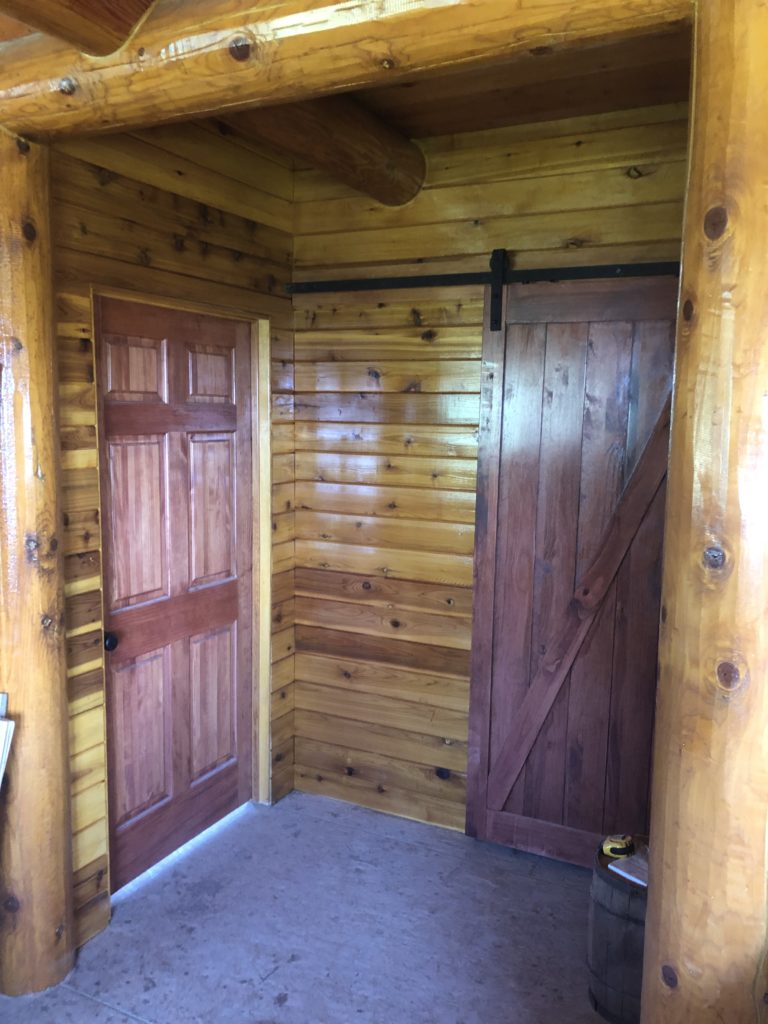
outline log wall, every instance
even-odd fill
[[[464,822],[474,503],[483,296],[480,288],[370,292],[295,297],[295,374],[296,582],[295,613],[295,786],[458,829]],[[492,248],[507,247],[520,268],[679,259],[687,132],[685,107],[670,106],[426,140],[428,185],[403,209],[386,209],[309,170],[296,173],[295,279],[307,280],[486,270]]]
[[[67,611],[67,660],[69,685],[75,903],[78,944],[105,926],[109,916],[108,837],[101,606],[100,510],[91,289],[109,288],[184,302],[205,303],[215,310],[271,319],[276,500],[273,559],[276,618],[289,614],[283,596],[293,594],[293,513],[281,511],[291,499],[292,445],[291,399],[293,346],[290,302],[284,295],[291,263],[292,171],[285,162],[215,134],[208,126],[190,125],[97,140],[61,142],[54,152],[53,185]],[[290,639],[283,628],[275,634],[275,682],[293,681]],[[275,776],[276,796],[293,783],[284,770]],[[292,738],[292,717],[282,713],[278,729]],[[279,689],[274,703],[281,713],[293,705]]]

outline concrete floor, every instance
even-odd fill
[[[1,1024],[375,1024],[595,1024],[599,1019],[588,1006],[585,950],[589,873],[584,870],[470,840],[460,835],[323,798],[294,794],[272,809],[248,805],[116,895],[112,926],[83,949],[73,974],[59,987],[41,995],[13,1000],[0,997]]]

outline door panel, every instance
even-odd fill
[[[110,518],[111,527],[109,541],[112,568],[109,600],[113,611],[168,595],[168,557],[166,497],[167,493],[167,446],[165,437],[147,435],[140,438],[113,438],[109,439],[107,455],[109,468]],[[139,535],[143,541],[140,546],[134,542]]]
[[[476,544],[476,579],[470,729],[468,832],[525,849],[589,865],[599,838],[605,831],[640,832],[647,830],[651,740],[655,688],[668,409],[673,351],[676,281],[651,279],[511,286],[506,290],[505,330],[485,333]],[[610,563],[592,599],[579,581]],[[618,528],[631,520],[640,525],[629,532]]]
[[[218,346],[188,344],[187,348],[188,360],[188,390],[187,397],[189,401],[209,403],[234,403],[234,353],[230,350]]]
[[[167,402],[168,391],[167,345],[165,339],[157,339],[108,335],[103,337],[103,347],[106,376],[105,396],[116,401]]]
[[[116,825],[122,825],[170,796],[173,788],[171,749],[172,740],[170,656],[170,649],[166,647],[120,664],[111,674],[113,731],[112,739],[115,745],[113,789],[114,797],[113,817]]]
[[[190,544],[191,586],[199,586],[234,576],[236,555],[235,514],[235,453],[232,435],[211,434],[190,436],[189,454],[191,474],[190,509]]]
[[[235,721],[234,717],[236,686],[236,628],[234,624],[196,636],[190,639],[190,705],[192,746],[191,776],[194,780],[235,755]]]
[[[117,634],[119,645],[107,658],[112,872],[118,887],[250,797],[251,760],[251,535],[250,324],[103,298],[98,306],[104,524],[105,628]]]

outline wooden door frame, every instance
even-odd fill
[[[268,317],[255,317],[252,311],[239,310],[136,291],[91,285],[90,292],[92,335],[94,340],[94,365],[99,357],[96,332],[96,303],[101,297],[250,323],[250,343],[251,371],[249,386],[250,392],[252,470],[251,504],[253,520],[252,541],[252,650],[251,673],[252,721],[251,733],[252,753],[251,790],[249,799],[264,804],[271,804],[271,767],[270,748],[272,555],[271,504],[271,445],[270,322]],[[101,459],[100,439],[97,435],[97,453]],[[99,507],[101,511],[101,488],[99,482]],[[103,593],[102,586],[102,624],[104,620]],[[102,404],[97,384],[97,403]],[[106,744],[110,740],[105,726]],[[104,518],[101,514],[102,531]]]

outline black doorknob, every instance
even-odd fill
[[[119,638],[117,634],[110,631],[104,632],[104,649],[108,652],[112,652],[119,646]]]

